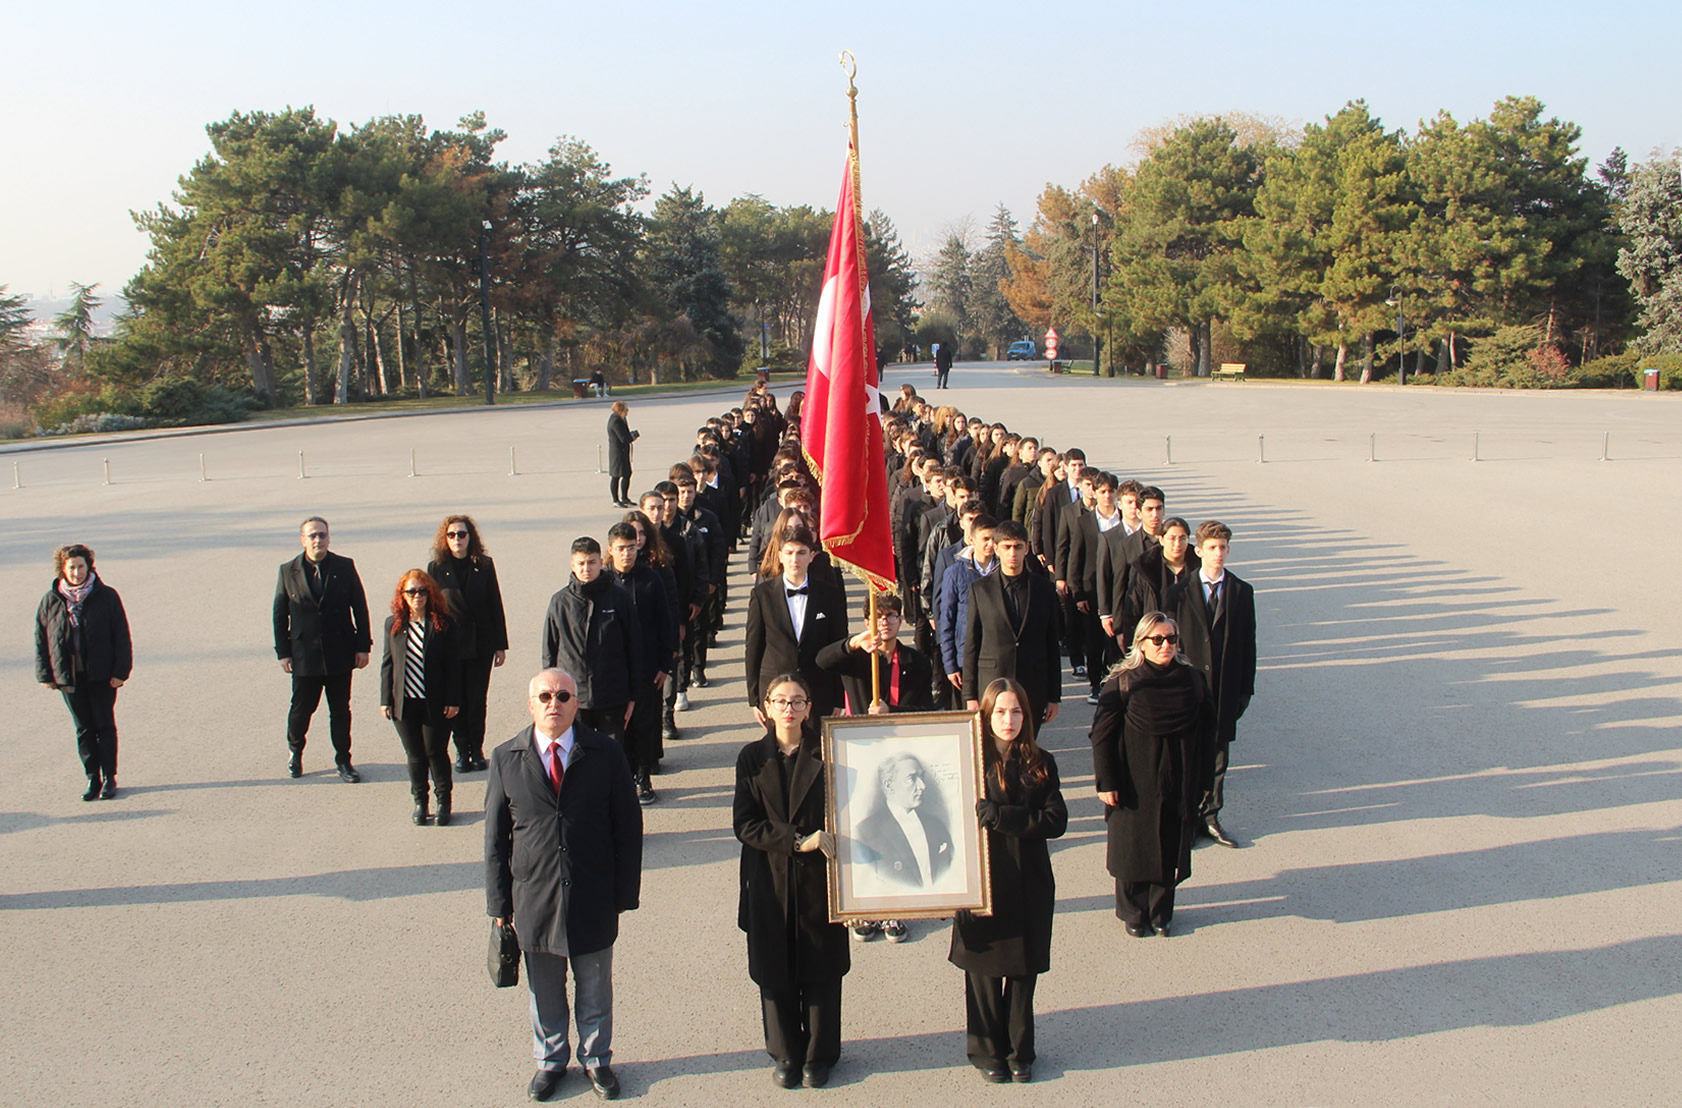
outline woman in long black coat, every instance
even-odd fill
[[[978,820],[987,833],[990,855],[992,916],[960,911],[954,921],[949,959],[966,973],[967,1055],[989,1082],[1030,1082],[1035,1058],[1033,996],[1038,974],[1048,971],[1056,889],[1047,842],[1064,834],[1068,819],[1055,759],[1036,744],[1027,694],[1016,681],[1001,677],[987,687],[979,704],[984,744],[984,795],[977,803]]]
[[[36,672],[38,682],[61,693],[75,725],[78,751],[88,782],[83,801],[115,798],[118,736],[113,714],[117,691],[130,676],[133,658],[129,625],[119,595],[94,573],[94,552],[83,544],[71,544],[54,551],[55,580],[38,607],[36,626]]]
[[[840,1052],[841,982],[850,967],[847,929],[828,921],[828,858],[834,856],[833,838],[824,830],[825,804],[824,768],[818,732],[810,721],[811,693],[800,676],[786,673],[768,682],[762,708],[770,721],[764,737],[744,747],[737,758],[732,828],[742,844],[738,925],[746,934],[750,978],[761,988],[766,1048],[774,1063],[772,1082],[783,1088],[824,1086]]]
[[[640,431],[632,431],[628,425],[628,406],[622,401],[614,401],[606,424],[608,441],[608,467],[611,499],[616,506],[624,508],[635,507],[628,496],[631,473],[631,443],[640,436]]]
[[[461,710],[450,723],[457,756],[454,769],[460,773],[487,769],[484,748],[488,686],[492,669],[504,665],[508,644],[506,617],[494,562],[488,555],[474,521],[465,514],[446,515],[435,536],[427,572],[438,584],[447,602],[453,640],[461,667]]]
[[[1160,611],[1146,613],[1137,624],[1131,650],[1102,687],[1089,736],[1093,748],[1096,790],[1104,804],[1108,833],[1107,864],[1116,884],[1116,912],[1134,938],[1169,934],[1176,886],[1191,874],[1191,851],[1200,819],[1201,789],[1213,751],[1214,707],[1203,675],[1180,653],[1178,625]]]

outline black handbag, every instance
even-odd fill
[[[510,924],[499,924],[493,921],[491,925],[487,963],[488,972],[493,985],[498,988],[509,988],[519,983],[519,964],[521,951],[517,934]]]

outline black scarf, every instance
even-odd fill
[[[1127,723],[1143,733],[1161,736],[1183,732],[1195,725],[1201,710],[1196,673],[1191,666],[1175,661],[1164,667],[1147,660],[1137,668],[1124,672],[1123,680],[1129,692],[1126,713]]]

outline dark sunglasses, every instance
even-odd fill
[[[539,691],[536,695],[536,699],[543,704],[547,704],[553,701],[560,704],[565,704],[571,701],[574,695],[571,691],[562,689],[553,691],[547,690]]]
[[[1144,636],[1144,640],[1158,646],[1165,644],[1178,644],[1180,636],[1177,634],[1156,635]]]
[[[446,532],[446,537],[451,539],[462,538],[466,538],[470,537],[470,532],[463,530],[451,530]]]
[[[403,589],[403,593],[408,596],[417,596],[426,595],[428,590],[423,587],[412,587]]]

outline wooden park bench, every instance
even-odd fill
[[[1218,379],[1244,381],[1247,363],[1221,363],[1218,368],[1212,371],[1210,379]]]

